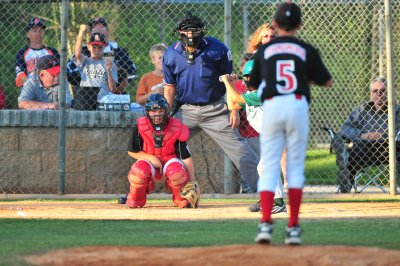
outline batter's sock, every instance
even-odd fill
[[[274,200],[274,193],[270,191],[262,191],[261,193],[260,191],[261,208],[262,216],[261,223],[268,222],[268,223],[272,223],[271,214],[272,209]]]
[[[288,226],[289,228],[294,226],[298,226],[299,224],[299,214],[300,206],[302,199],[302,189],[289,188],[288,191],[289,202],[290,210],[290,216]]]
[[[283,198],[275,198],[274,200],[274,204],[280,207],[282,207],[284,204]]]

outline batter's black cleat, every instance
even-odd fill
[[[258,202],[253,205],[252,205],[248,208],[250,212],[259,212],[261,209],[261,201],[258,201]]]
[[[127,199],[127,195],[123,196],[122,196],[118,198],[118,204],[126,204]]]

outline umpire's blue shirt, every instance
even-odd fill
[[[214,102],[221,98],[225,93],[225,87],[223,83],[219,81],[219,75],[228,74],[232,73],[232,58],[231,53],[225,45],[215,38],[211,37],[204,37],[201,41],[195,57],[195,62],[191,65],[187,63],[185,49],[182,44],[178,42],[169,47],[164,54],[163,59],[163,63],[164,79],[166,84],[176,86],[180,102],[185,104],[205,104]]]

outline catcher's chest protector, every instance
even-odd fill
[[[143,140],[143,151],[149,154],[156,155],[163,163],[167,161],[172,158],[176,157],[174,144],[177,140],[182,141],[187,141],[189,137],[189,130],[186,126],[182,124],[180,120],[174,118],[170,118],[167,124],[161,132],[156,132],[152,125],[147,117],[140,117],[137,121],[139,133]],[[156,148],[156,141],[160,141],[162,138],[162,144],[160,148]]]

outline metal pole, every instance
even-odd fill
[[[226,46],[230,49],[231,49],[232,33],[232,0],[224,0],[224,42]]]
[[[396,187],[397,187],[396,172],[396,154],[395,131],[395,96],[393,86],[394,82],[393,77],[393,51],[392,42],[393,38],[392,27],[392,17],[391,0],[385,0],[385,21],[386,29],[385,27],[386,39],[387,67],[388,102],[388,106],[389,138],[389,162],[390,184],[390,194],[395,195],[397,194]]]
[[[248,5],[249,4],[245,3],[243,5],[243,41],[244,42],[243,45],[244,48],[243,51],[245,54],[247,51],[247,43],[249,36],[249,16]]]
[[[61,59],[60,64],[61,69],[60,78],[59,105],[59,122],[58,127],[59,131],[58,140],[59,166],[58,194],[62,196],[65,192],[65,127],[66,123],[65,119],[66,115],[66,89],[67,81],[66,77],[67,49],[68,22],[69,0],[62,0],[61,19],[61,48],[60,55]]]
[[[384,22],[384,8],[382,7],[383,8],[379,8],[378,23],[378,39],[379,63],[379,76],[382,77],[384,76],[384,39],[385,33]]]
[[[230,49],[231,49],[232,32],[231,28],[232,26],[232,13],[231,15],[232,9],[232,0],[224,0],[224,42],[226,46]],[[225,154],[224,155],[224,193],[227,194],[232,194],[233,192],[233,164],[229,157]]]

